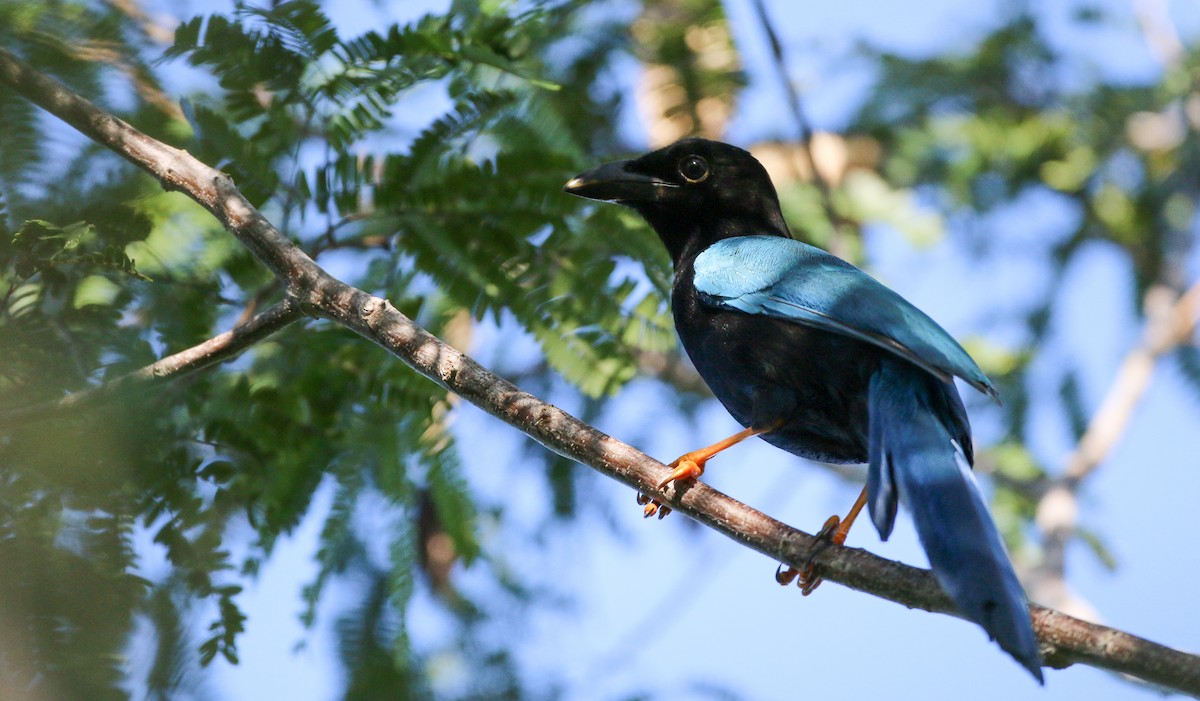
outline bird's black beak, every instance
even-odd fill
[[[621,161],[601,165],[586,171],[573,178],[565,184],[563,190],[570,194],[589,199],[625,203],[644,203],[661,201],[669,190],[678,187],[676,184],[629,170],[630,161]]]

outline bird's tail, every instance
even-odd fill
[[[956,388],[901,360],[885,359],[871,379],[869,394],[870,427],[868,492],[871,517],[885,541],[892,530],[898,497],[910,512],[935,576],[965,617],[981,625],[994,640],[1042,683],[1040,658],[1028,611],[1027,602],[971,470],[972,450],[966,414]]]

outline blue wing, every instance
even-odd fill
[[[799,241],[775,236],[747,236],[720,240],[695,258],[693,284],[706,304],[770,316],[857,338],[886,350],[946,381],[957,375],[982,392],[996,398],[996,389],[963,348],[938,324],[906,300],[859,269],[834,256]]]

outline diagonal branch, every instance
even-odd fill
[[[235,357],[255,344],[304,316],[300,305],[291,299],[287,298],[233,328],[195,346],[162,358],[151,364],[94,387],[79,391],[57,400],[0,412],[0,426],[14,426],[55,416],[92,405],[119,392],[147,382],[179,377],[211,366]]]
[[[1149,288],[1145,296],[1146,321],[1140,342],[1130,350],[1122,361],[1109,388],[1072,453],[1067,457],[1063,473],[1047,485],[1038,502],[1036,522],[1043,535],[1043,558],[1033,574],[1032,591],[1038,600],[1069,608],[1081,605],[1068,592],[1065,582],[1065,574],[1067,546],[1077,531],[1079,485],[1103,463],[1124,433],[1150,383],[1158,360],[1191,337],[1200,316],[1200,281],[1180,295],[1162,285]]]
[[[1115,446],[1147,388],[1157,361],[1164,354],[1174,349],[1190,337],[1200,314],[1200,281],[1179,297],[1163,286],[1152,287],[1145,295],[1147,320],[1140,343],[1124,358],[1110,387],[1074,451],[1067,460],[1063,478],[1072,483],[1078,483],[1098,467]]]
[[[178,150],[154,140],[99,109],[47,76],[37,73],[8,52],[0,48],[0,81],[159,178],[166,187],[183,191],[220,220],[265,265],[275,272],[293,297],[306,308],[370,340],[434,382],[529,435],[554,452],[587,465],[638,490],[660,496],[675,509],[742,544],[794,567],[802,567],[814,537],[775,520],[701,483],[664,496],[654,487],[669,469],[649,457],[512,385],[424,330],[386,301],[334,279],[286,238],[241,196],[228,177]],[[1058,668],[1080,663],[1130,675],[1167,688],[1200,697],[1200,656],[1187,654],[1108,627],[1092,624],[1037,605],[1030,607],[1046,664]],[[856,548],[830,547],[817,558],[825,579],[913,608],[953,615],[952,606],[929,572],[878,557]]]

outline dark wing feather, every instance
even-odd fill
[[[695,259],[693,284],[706,304],[770,316],[853,337],[886,350],[947,382],[956,375],[977,389],[996,399],[996,389],[963,348],[938,324],[906,300],[859,269],[834,256],[799,241],[775,236],[745,236],[718,241]]]

